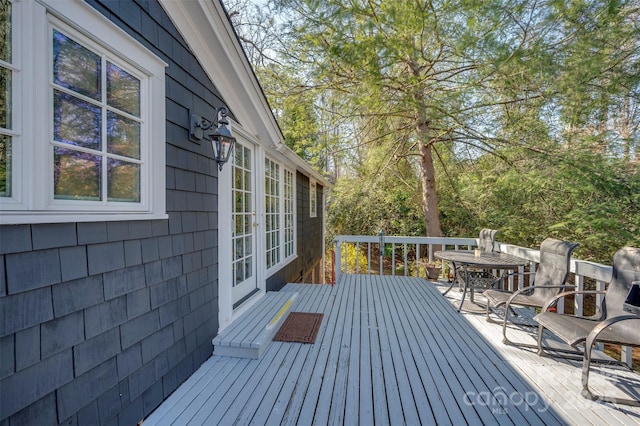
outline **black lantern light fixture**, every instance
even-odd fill
[[[190,137],[194,140],[199,140],[203,139],[210,140],[213,148],[214,157],[218,164],[220,172],[223,166],[229,159],[236,140],[232,135],[229,126],[229,122],[227,117],[228,111],[226,107],[222,107],[216,111],[213,121],[206,119],[196,114],[191,114]]]

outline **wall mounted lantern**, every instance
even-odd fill
[[[228,111],[226,107],[222,107],[216,111],[213,121],[206,119],[196,114],[191,114],[190,137],[195,140],[199,140],[203,139],[210,140],[213,148],[214,159],[216,160],[221,172],[223,166],[229,159],[235,143],[236,139],[232,136],[227,117]],[[207,131],[213,128],[209,133]]]

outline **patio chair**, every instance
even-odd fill
[[[483,293],[487,299],[487,321],[494,322],[491,318],[491,311],[504,305],[504,312],[501,319],[503,327],[503,344],[516,344],[507,338],[507,327],[510,311],[513,316],[517,316],[512,306],[519,306],[541,308],[552,298],[562,290],[567,288],[565,283],[569,274],[571,254],[579,244],[550,238],[546,238],[540,246],[540,262],[534,278],[530,285],[514,292],[511,292],[489,289]],[[512,321],[511,322],[517,325],[533,326],[533,324]],[[521,343],[517,345],[528,346]]]
[[[613,270],[612,279],[606,291],[572,291],[561,293],[547,303],[543,308],[542,312],[534,318],[539,323],[538,338],[538,354],[542,356],[555,349],[542,347],[543,331],[547,329],[572,347],[577,349],[577,346],[584,343],[585,347],[583,354],[582,383],[583,387],[582,394],[585,398],[635,406],[640,406],[640,401],[633,399],[625,399],[593,394],[588,388],[589,368],[593,361],[591,354],[593,345],[597,342],[636,347],[640,346],[640,315],[636,313],[632,314],[624,310],[626,298],[634,282],[640,281],[640,248],[625,247],[617,251],[613,259]],[[592,317],[582,317],[560,314],[548,311],[549,307],[562,297],[577,294],[604,294],[601,311]]]
[[[469,288],[474,289],[482,289],[493,288],[497,283],[501,281],[501,278],[494,275],[489,271],[485,270],[476,270],[467,268],[466,275],[463,267],[457,266],[454,272],[455,278],[454,282],[457,281],[459,288],[463,288],[465,279],[468,277],[469,283]],[[496,230],[486,228],[479,231],[478,248],[483,252],[491,253],[495,251],[495,236],[498,231]]]
[[[496,250],[494,248],[495,244],[495,236],[498,232],[497,230],[487,229],[485,228],[480,231],[478,243],[478,247],[481,251],[486,252],[492,252]]]

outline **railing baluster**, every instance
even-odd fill
[[[584,302],[583,295],[579,294],[574,297],[574,309],[575,315],[579,316],[583,316]],[[575,275],[576,291],[584,291],[584,275]]]
[[[404,276],[407,276],[408,272],[408,247],[407,243],[404,243],[403,250],[404,248]]]

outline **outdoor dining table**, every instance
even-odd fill
[[[454,277],[450,287],[442,294],[445,295],[452,289],[457,280],[458,268],[462,269],[464,273],[464,285],[462,298],[458,310],[459,313],[464,302],[468,288],[470,291],[470,301],[474,303],[474,286],[469,283],[469,275],[467,269],[479,270],[500,270],[502,275],[505,270],[513,270],[528,264],[528,260],[504,253],[492,252],[481,252],[478,250],[444,250],[433,253],[435,257],[451,263],[454,271]],[[498,281],[503,277],[501,275],[495,279]]]

